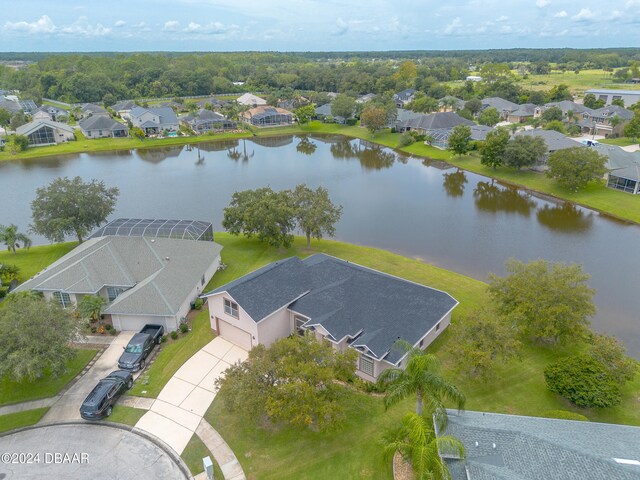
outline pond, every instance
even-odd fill
[[[84,154],[0,163],[0,191],[5,201],[0,224],[16,223],[24,232],[30,221],[30,205],[37,187],[47,185],[54,177],[79,175],[85,179],[96,178],[121,189],[114,217],[199,219],[213,221],[215,229],[220,230],[223,211],[235,191],[266,186],[276,189],[292,188],[299,183],[327,188],[333,201],[344,206],[343,216],[336,228],[336,238],[343,241],[387,249],[480,279],[485,279],[489,271],[502,275],[505,260],[512,257],[526,261],[539,258],[580,263],[592,277],[590,283],[597,291],[598,314],[593,320],[594,329],[611,333],[624,341],[633,355],[640,358],[640,226],[619,221],[581,207],[538,197],[526,191],[508,187],[484,177],[459,170],[445,163],[406,156],[361,140],[352,140],[339,136],[281,136],[201,144],[197,147],[175,146],[142,150]],[[46,243],[46,239],[34,237],[34,244]]]

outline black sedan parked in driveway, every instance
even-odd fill
[[[133,386],[133,376],[131,372],[123,370],[118,370],[111,373],[105,378],[98,383],[85,399],[80,408],[80,413],[82,418],[88,420],[95,420],[104,418],[110,416],[113,406],[121,395]]]

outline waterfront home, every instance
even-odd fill
[[[66,142],[75,139],[74,129],[68,125],[47,119],[37,119],[19,127],[15,130],[17,135],[23,135],[28,137],[30,146],[40,146],[53,145]]]
[[[174,132],[178,131],[179,127],[178,119],[175,113],[171,108],[167,107],[144,108],[139,106],[135,106],[130,111],[128,116],[133,126],[142,129],[146,135],[157,134],[165,131]]]
[[[608,171],[605,177],[607,187],[633,194],[640,194],[640,151],[632,152],[628,152],[617,146],[601,144],[593,147],[601,154],[607,157],[606,167]]]
[[[242,120],[254,126],[261,127],[276,126],[289,125],[293,124],[293,115],[290,111],[280,108],[268,106],[264,105],[242,112],[240,116]]]
[[[88,139],[97,138],[123,138],[129,136],[129,129],[127,125],[120,123],[108,116],[104,115],[93,116],[93,115],[80,121],[79,125],[82,132]]]
[[[432,145],[445,150],[448,146],[448,139],[454,128],[459,125],[465,125],[471,127],[477,127],[475,123],[462,117],[455,112],[436,112],[428,114],[417,114],[403,121],[396,121],[396,129],[400,132],[415,131],[433,138]]]
[[[237,123],[227,118],[224,115],[202,108],[198,112],[192,113],[180,118],[180,123],[188,127],[198,134],[201,134],[213,131],[219,131],[235,129],[237,128]]]
[[[253,107],[261,106],[267,104],[266,100],[250,93],[245,93],[239,97],[236,101],[241,105]]]

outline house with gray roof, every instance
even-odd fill
[[[513,123],[523,123],[533,118],[537,107],[537,105],[531,103],[527,103],[518,105],[516,109],[507,113],[506,117],[506,121]]]
[[[417,91],[414,89],[405,89],[405,90],[398,92],[394,95],[394,99],[396,103],[397,108],[404,108],[404,106],[412,101]]]
[[[82,132],[88,139],[103,138],[121,138],[128,137],[129,133],[129,129],[127,125],[118,122],[107,115],[92,115],[78,122]]]
[[[460,110],[465,107],[465,101],[457,97],[450,95],[446,95],[438,100],[438,103],[442,111],[446,111],[450,109],[454,111]]]
[[[178,118],[172,108],[168,107],[142,108],[144,107],[136,106],[130,110],[128,116],[134,127],[142,128],[146,135],[159,134],[166,131],[171,132],[176,132],[179,128]]]
[[[445,150],[448,146],[448,139],[454,128],[459,125],[465,125],[471,127],[478,126],[472,121],[461,117],[457,112],[436,112],[428,114],[417,114],[403,121],[396,121],[396,129],[400,132],[415,131],[433,138],[431,145]]]
[[[22,111],[22,107],[20,106],[19,102],[7,98],[3,96],[0,96],[0,108],[2,108],[8,110],[12,115],[18,112]]]
[[[633,194],[640,194],[640,151],[628,152],[617,146],[601,144],[594,147],[599,153],[607,157],[606,167],[608,171],[606,175],[606,182],[607,187]]]
[[[49,118],[54,121],[62,122],[66,121],[69,117],[69,111],[56,106],[50,105],[43,105],[31,113],[33,117],[39,112],[46,113]]]
[[[441,448],[440,454],[448,465],[452,480],[486,480],[490,479],[509,480],[612,480],[640,480],[640,428],[632,426],[500,414],[470,411],[462,412],[448,409],[448,423],[445,430],[440,433],[436,425],[436,435],[451,435],[457,438],[464,444],[466,457],[462,459],[452,452]]]
[[[189,114],[180,118],[180,123],[187,126],[199,135],[213,131],[220,131],[236,129],[238,124],[219,113],[202,108],[197,112]]]
[[[335,115],[337,116],[332,115],[331,102],[326,104],[322,105],[315,108],[315,118],[320,120],[324,122],[332,121],[334,123],[341,124],[345,124],[346,120],[344,117]]]
[[[459,303],[447,293],[324,254],[317,254],[304,259],[292,257],[272,263],[203,295],[208,301],[211,326],[222,337],[246,349],[262,344],[266,346],[281,338],[310,331],[319,339],[326,339],[338,350],[352,348],[359,352],[356,374],[367,380],[375,381],[384,369],[403,366],[407,354],[394,346],[399,337],[419,348],[426,348],[449,325],[452,311]]]
[[[589,134],[602,135],[606,137],[614,133],[614,128],[618,134],[623,130],[624,126],[633,118],[634,112],[616,105],[608,106],[582,113],[582,118],[577,123],[581,126],[583,133]],[[618,121],[612,121],[615,117]]]
[[[530,136],[539,137],[544,140],[547,150],[547,154],[539,160],[539,164],[546,164],[549,155],[550,155],[556,151],[581,146],[581,144],[565,135],[554,130],[534,129],[526,130],[518,131],[514,136]]]
[[[518,110],[519,105],[515,103],[500,97],[488,97],[481,100],[481,110],[484,110],[488,108],[495,108],[498,112],[499,116],[503,119],[507,119],[508,115],[512,112]]]
[[[83,103],[80,107],[79,119],[83,119],[92,116],[104,115],[108,116],[109,114],[107,110],[103,107],[95,104],[89,103]]]
[[[29,140],[29,144],[33,146],[40,146],[53,145],[66,142],[75,139],[74,129],[68,125],[59,122],[55,122],[46,118],[38,118],[33,121],[21,126],[16,129],[16,134],[27,136]]]
[[[111,107],[113,111],[115,111],[117,115],[124,119],[128,118],[129,113],[137,104],[133,101],[130,100],[126,101],[121,101],[115,104]]]
[[[591,113],[592,109],[586,107],[582,104],[567,100],[556,102],[551,102],[541,106],[536,107],[534,114],[534,118],[541,117],[544,112],[550,108],[555,107],[559,108],[561,110],[564,117],[568,117],[568,113],[572,112],[576,118],[581,114],[587,112]]]
[[[605,101],[605,105],[610,105],[615,100],[622,100],[625,106],[630,106],[640,101],[640,90],[620,90],[598,89],[590,89],[585,92],[585,94],[591,94],[595,95],[596,99]]]
[[[90,238],[29,280],[18,287],[16,291],[41,291],[46,299],[53,299],[66,308],[72,307],[86,295],[100,295],[109,302],[102,313],[109,317],[117,330],[139,330],[147,323],[161,324],[169,331],[176,330],[190,309],[190,305],[198,296],[219,267],[221,246],[211,241],[204,241],[142,236],[104,236]]]

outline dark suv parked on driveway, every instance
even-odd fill
[[[105,378],[98,383],[85,399],[80,408],[81,417],[87,420],[95,420],[104,418],[110,416],[113,406],[122,393],[131,388],[133,384],[133,377],[131,372],[123,370],[118,370],[111,373]]]

